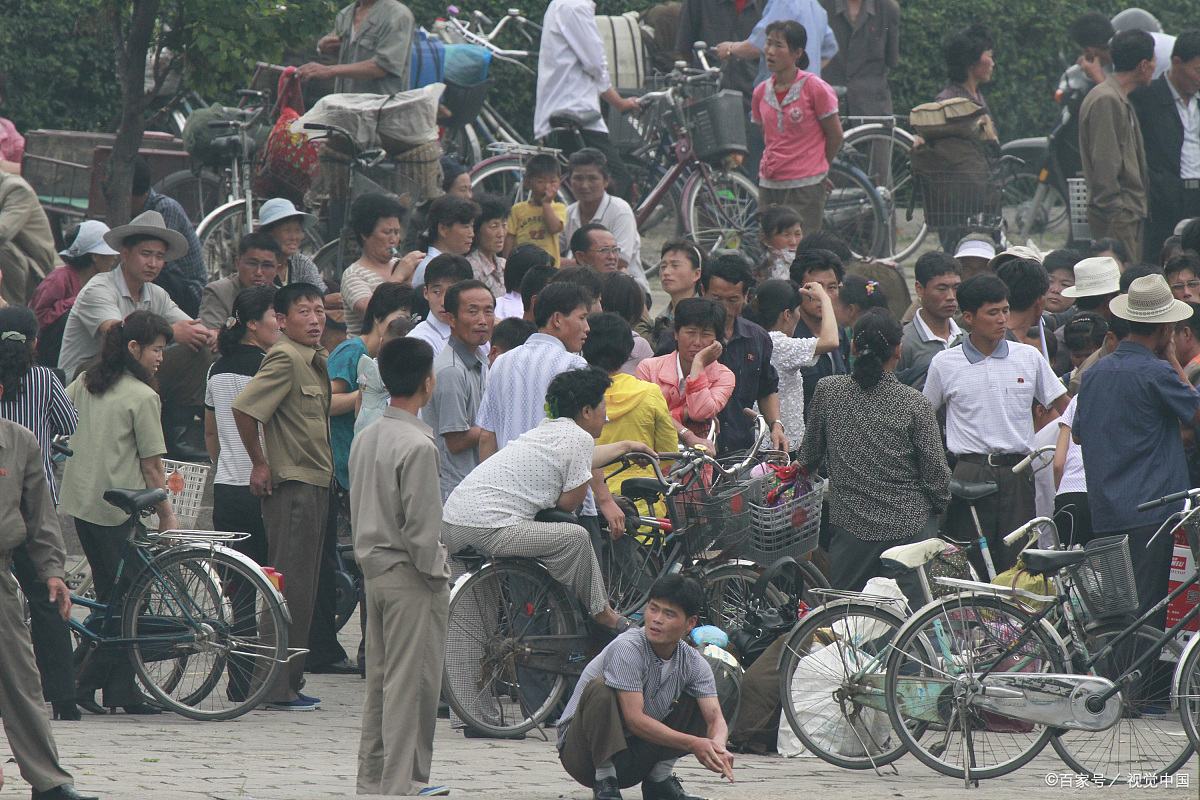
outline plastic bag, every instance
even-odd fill
[[[347,131],[359,148],[365,149],[380,146],[385,141],[414,148],[437,139],[437,105],[444,89],[444,84],[436,83],[421,88],[392,95],[364,94],[332,94],[324,97],[289,127],[293,133],[306,133],[303,126],[309,123],[333,124]]]

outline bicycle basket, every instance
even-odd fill
[[[699,489],[680,495],[676,501],[676,508],[682,528],[680,532],[690,556],[694,558],[707,551],[722,551],[734,549],[744,541],[750,532],[749,502],[752,498],[762,502],[762,477],[749,480],[722,485],[710,491]]]
[[[1135,613],[1139,604],[1127,536],[1113,536],[1095,539],[1085,545],[1086,560],[1068,568],[1079,596],[1094,619]]]
[[[741,93],[730,90],[722,90],[714,95],[694,102],[684,107],[683,114],[689,133],[694,153],[699,160],[708,162],[719,161],[725,156],[733,154],[745,154],[747,150],[746,117]]]
[[[179,524],[184,529],[194,528],[199,515],[206,480],[211,467],[206,464],[192,463],[163,459],[168,497]],[[151,514],[145,521],[146,527],[152,530],[159,530],[157,514]]]
[[[825,484],[823,480],[802,477],[773,497],[770,492],[749,501],[750,534],[736,554],[764,567],[785,556],[801,559],[817,548]]]
[[[937,230],[959,226],[971,229],[978,228],[999,228],[1003,225],[1002,198],[998,183],[990,171],[972,168],[964,171],[932,171],[919,174],[918,178],[926,221],[930,228]]]
[[[448,79],[445,83],[445,90],[440,102],[450,113],[450,117],[442,121],[443,127],[450,129],[465,127],[477,118],[485,103],[495,79],[488,79],[472,85],[461,85]]]

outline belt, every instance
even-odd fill
[[[958,460],[970,463],[981,464],[993,467],[1013,467],[1026,457],[1026,454],[1003,453],[983,454],[969,454],[960,454],[957,456]]]
[[[1200,179],[1184,179],[1182,182],[1184,190],[1200,190]]]

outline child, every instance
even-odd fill
[[[807,41],[806,28],[794,20],[781,20],[767,24],[764,62],[772,76],[753,90],[751,110],[752,119],[762,126],[765,148],[760,164],[759,203],[764,208],[776,203],[790,206],[800,215],[804,233],[811,235],[821,230],[826,196],[826,178],[830,161],[840,149],[843,137],[838,111],[838,100],[832,88],[820,78],[803,70],[810,63],[805,48]]]
[[[430,309],[424,319],[411,330],[410,337],[427,341],[433,349],[436,356],[444,348],[450,337],[450,327],[444,314],[444,297],[449,288],[459,281],[471,279],[473,274],[471,265],[464,256],[442,253],[430,262],[426,272],[423,295]],[[480,358],[487,354],[481,353]]]
[[[389,395],[380,375],[377,359],[364,354],[360,358],[357,366],[358,376],[357,382],[361,390],[356,415],[354,430],[356,435],[367,426],[381,417],[388,403]],[[414,325],[408,318],[401,317],[391,321],[385,329],[381,338],[380,351],[389,341],[406,337]]]
[[[491,346],[488,358],[489,367],[494,363],[498,356],[523,344],[537,329],[534,323],[518,317],[510,317],[502,320],[495,325],[492,333]]]
[[[797,247],[804,237],[802,222],[800,216],[794,209],[781,205],[772,205],[763,212],[760,219],[762,241],[766,249],[765,263],[758,266],[754,271],[755,280],[760,283],[766,280],[777,279],[788,280],[791,265],[795,257]]]
[[[506,257],[516,245],[526,242],[531,242],[544,250],[552,256],[555,268],[559,266],[558,234],[564,230],[566,218],[566,206],[557,200],[561,179],[560,165],[554,156],[546,154],[532,156],[525,164],[524,186],[530,193],[529,201],[515,204],[508,219],[505,247]]]

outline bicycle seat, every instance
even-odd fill
[[[975,483],[965,482],[952,478],[949,485],[950,490],[953,496],[960,499],[972,502],[988,497],[998,492],[998,485],[994,482],[981,482]]]
[[[643,477],[635,477],[622,481],[620,489],[620,495],[635,500],[657,501],[661,495],[663,490],[662,484],[655,478]]]
[[[1084,561],[1088,556],[1084,550],[1065,550],[1067,551],[1030,549],[1021,552],[1021,559],[1031,574],[1050,574]]]
[[[539,511],[535,516],[534,521],[545,522],[581,524],[580,520],[574,513],[557,508],[550,508]]]
[[[127,489],[114,489],[106,490],[103,494],[103,499],[110,504],[118,508],[131,517],[144,510],[157,505],[167,498],[166,490],[156,488],[139,490]]]
[[[925,564],[947,548],[947,543],[940,539],[934,538],[926,540],[898,546],[889,549],[880,554],[881,567],[885,577],[896,577]]]
[[[560,128],[577,131],[583,130],[584,125],[584,121],[579,115],[573,112],[564,110],[555,112],[550,115],[548,121],[551,128]]]

